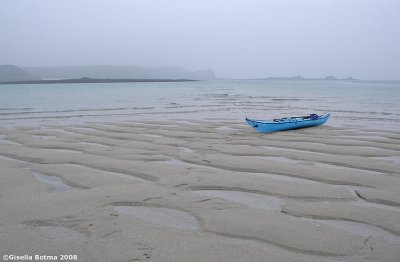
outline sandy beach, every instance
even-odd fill
[[[158,122],[123,122],[5,128],[0,128],[0,210],[0,249],[10,255],[77,255],[78,261],[364,261],[400,261],[400,134],[391,131],[323,126],[300,130],[268,134],[257,133],[243,122],[205,121],[177,121]]]
[[[52,0],[26,1],[0,0],[0,235],[0,261],[127,262],[143,261],[154,262],[400,262],[400,33],[400,1],[291,0],[203,1],[162,0],[142,1]]]

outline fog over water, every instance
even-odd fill
[[[165,66],[178,66],[193,70],[213,69],[218,77],[247,78],[301,75],[307,77],[324,77],[331,74],[341,78],[351,76],[361,79],[400,79],[400,0],[307,0],[303,1],[293,0],[119,0],[110,1],[102,0],[0,0],[0,64],[13,64],[19,66],[117,65],[130,65],[154,67]]]

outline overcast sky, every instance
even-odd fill
[[[302,75],[308,77],[319,77],[330,75],[341,77],[351,76],[362,79],[400,79],[400,0],[0,0],[0,64],[14,64],[20,66],[106,65],[169,66],[179,66],[192,70],[213,69],[219,77],[250,78],[254,77]]]

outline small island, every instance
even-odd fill
[[[335,81],[340,80],[351,81],[355,81],[359,79],[356,79],[351,76],[350,76],[346,78],[338,78],[332,75],[327,76],[324,78],[308,78],[298,75],[297,76],[289,77],[270,77],[255,79],[258,80],[320,80]]]

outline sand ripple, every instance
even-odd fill
[[[333,128],[328,126],[270,134],[256,133],[242,122],[217,121],[213,120],[182,121],[150,121],[0,129],[0,166],[5,173],[1,176],[2,193],[0,200],[4,225],[10,232],[21,224],[30,225],[25,234],[69,242],[78,241],[87,248],[101,249],[114,243],[122,247],[128,242],[150,250],[153,256],[180,243],[192,251],[196,250],[208,258],[211,246],[220,243],[228,253],[244,247],[253,251],[249,257],[264,258],[273,253],[277,261],[360,261],[370,259],[377,261],[393,261],[400,256],[400,169],[398,162],[400,155],[400,134],[392,131]],[[129,260],[128,248],[120,249],[121,259]],[[26,223],[33,218],[40,217],[42,223]],[[54,193],[47,191],[44,182],[53,187]],[[151,253],[142,251],[140,256],[147,257]],[[14,191],[22,192],[17,198]],[[220,260],[225,256],[218,253]]]

